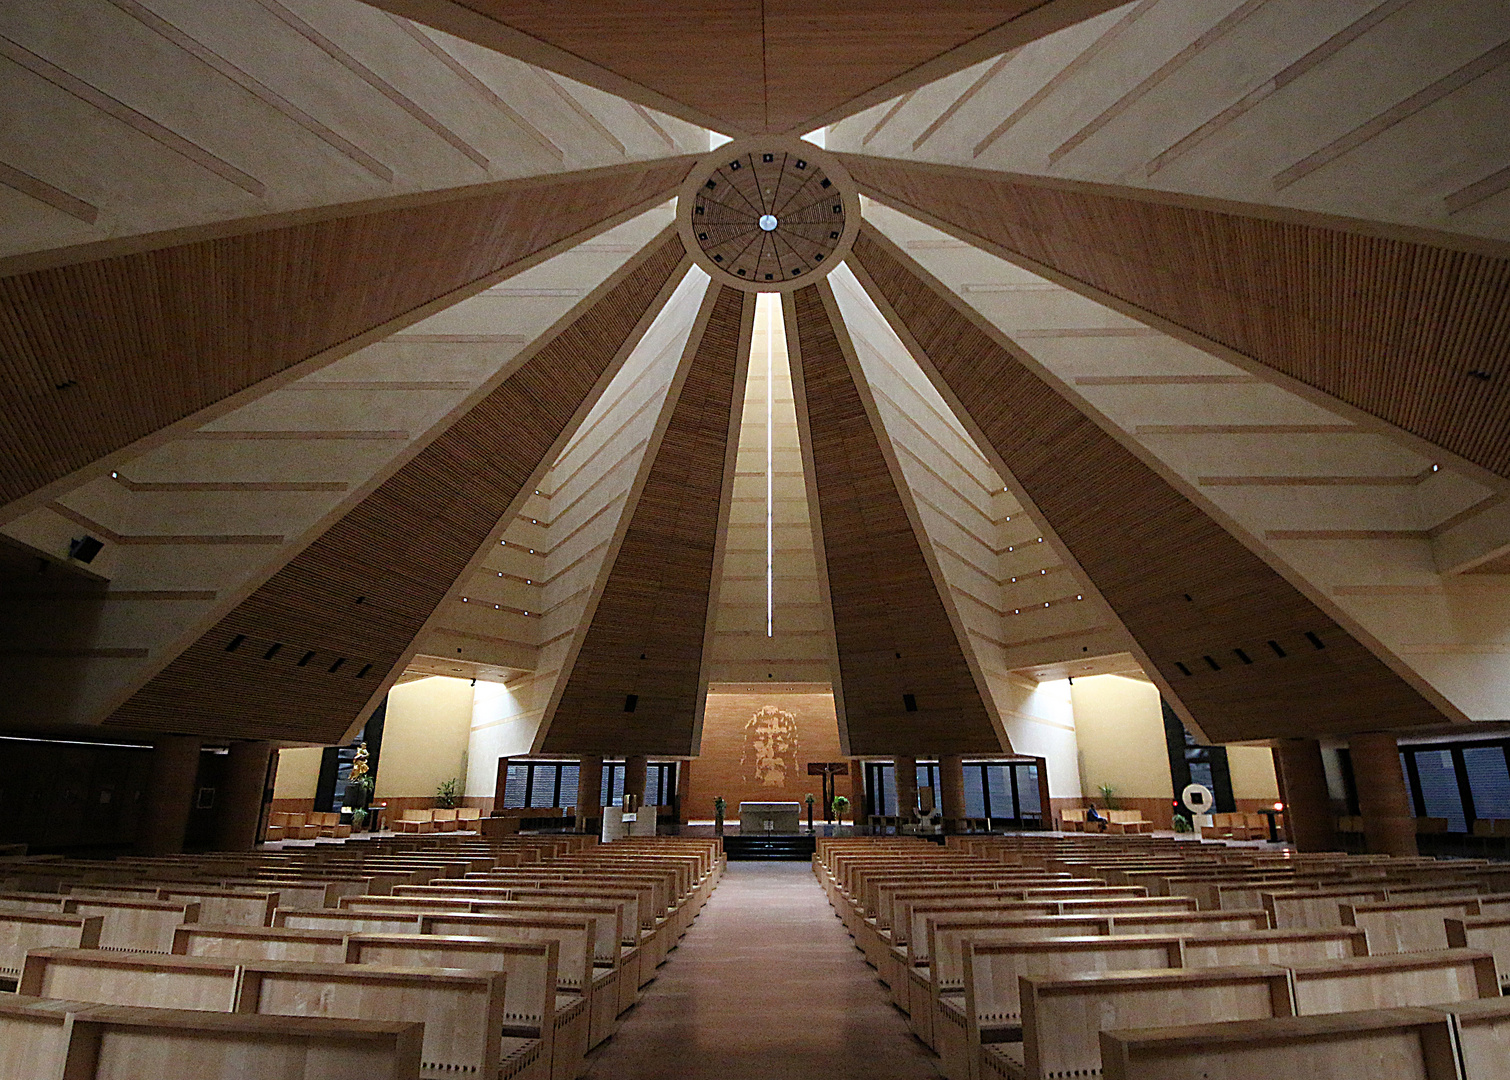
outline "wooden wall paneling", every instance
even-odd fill
[[[1001,752],[1003,741],[960,638],[899,487],[900,472],[888,458],[881,424],[827,282],[788,293],[785,312],[800,435],[810,446],[815,529],[821,529],[823,568],[832,610],[839,676],[835,702],[842,696],[840,733],[846,755]]]
[[[735,136],[769,132],[801,134],[1117,6],[1117,0],[940,0],[923,7],[897,0],[825,7],[791,0],[595,0],[574,4],[569,19],[552,7],[521,0],[373,0],[377,6],[687,120]]]
[[[537,750],[554,753],[598,752],[697,755],[707,688],[705,662],[721,574],[722,541],[726,532],[753,326],[755,295],[711,284],[667,400],[660,428],[646,453],[642,484],[631,498],[632,511],[578,649],[537,738]]]
[[[494,389],[134,694],[105,723],[110,726],[335,743],[380,700],[414,651],[414,643],[447,593],[482,557],[506,527],[690,266],[679,240],[668,231],[599,288],[577,317]],[[283,646],[271,660],[264,657],[271,645]]]
[[[176,424],[200,424],[308,370],[341,357],[623,221],[673,194],[689,165],[680,158],[343,207],[321,214],[246,223],[237,234],[194,239],[177,235],[165,246],[0,276],[0,408],[10,421],[0,432],[0,514],[7,521],[47,498],[58,483],[86,465],[106,470],[120,451],[145,449],[143,440]]]
[[[1136,641],[1146,668],[1184,715],[1213,741],[1228,741],[1444,725],[1450,718],[1273,569],[1063,396],[985,323],[873,229],[865,228],[850,261],[868,291],[1002,474],[1052,531]]]
[[[858,155],[840,155],[864,193],[1089,296],[1246,359],[1437,446],[1500,477],[1510,477],[1510,259],[1502,246],[1442,236],[1438,245],[1412,231],[1231,204],[962,168],[914,164]]]

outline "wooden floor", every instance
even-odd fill
[[[908,1033],[905,1020],[885,999],[885,991],[835,915],[806,862],[730,863],[710,901],[635,1008],[624,1017],[621,1030],[590,1059],[589,1080],[936,1080],[933,1056]]]

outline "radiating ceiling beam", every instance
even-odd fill
[[[937,0],[924,7],[895,0],[827,7],[793,0],[578,0],[569,12],[528,0],[367,0],[375,6],[636,102],[734,137],[766,132],[801,135],[1118,6],[1122,0]]]
[[[1374,418],[1483,470],[1500,488],[1510,475],[1510,255],[1504,244],[1393,227],[1143,191],[845,154],[843,159],[863,193],[1061,284],[1207,348],[1305,393],[1323,393],[1331,404]]]
[[[199,239],[173,234],[169,245],[133,251],[0,276],[0,411],[9,421],[0,432],[0,521],[11,520],[80,480],[79,470],[90,468],[101,474],[178,426],[198,425],[608,229],[672,195],[690,163],[675,159],[372,202],[240,224],[241,232]]]
[[[839,676],[834,688],[844,754],[994,753],[1006,748],[1001,726],[961,643],[963,628],[951,614],[942,591],[947,588],[924,552],[924,541],[904,500],[901,474],[830,286],[824,281],[785,295],[787,337],[816,541],[832,613]]]
[[[754,319],[755,295],[715,284],[709,287],[645,460],[643,482],[631,496],[632,511],[583,638],[536,740],[539,751],[697,755],[708,682],[705,659],[717,603]]]
[[[578,317],[521,364],[512,374],[142,687],[106,721],[108,726],[332,743],[339,741],[375,707],[415,652],[417,639],[443,599],[490,551],[691,265],[680,242],[670,229],[602,286]]]
[[[1438,694],[1397,672],[1061,393],[1014,345],[882,236],[866,226],[852,252],[851,265],[889,321],[1006,480],[1049,528],[1136,641],[1146,669],[1187,720],[1214,741],[1290,737],[1441,725],[1463,719]]]

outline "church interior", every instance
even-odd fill
[[[1502,0],[874,0],[815,8],[785,0],[48,0],[0,9],[0,1076],[0,1080],[934,1078],[1510,1080],[1510,155],[1510,12]]]

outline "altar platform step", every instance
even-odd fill
[[[723,839],[724,852],[730,861],[776,860],[810,861],[816,850],[816,837],[809,835],[780,834],[782,835],[740,836],[726,835]]]

